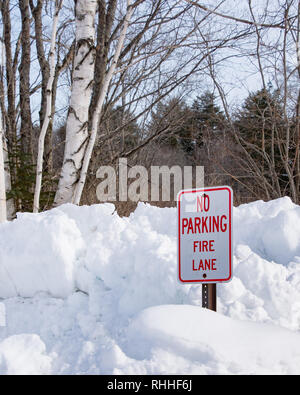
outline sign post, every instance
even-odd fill
[[[202,307],[216,312],[217,310],[217,284],[202,284]]]
[[[217,296],[216,295],[217,283],[223,283],[231,281],[232,277],[232,223],[233,201],[233,193],[230,187],[209,187],[204,189],[184,190],[179,193],[177,198],[178,206],[178,266],[179,282],[186,284],[202,284],[202,303],[203,307],[211,310],[216,311]]]

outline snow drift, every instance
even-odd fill
[[[83,207],[65,205],[42,214],[20,214],[14,222],[0,225],[0,346],[0,373],[22,372],[21,366],[28,366],[29,372],[50,373],[246,373],[275,373],[300,372],[300,336],[298,332],[300,328],[300,207],[293,204],[288,197],[267,203],[257,202],[234,208],[234,278],[232,282],[218,287],[219,315],[201,310],[201,287],[193,285],[180,285],[177,279],[176,209],[161,209],[143,204],[128,218],[119,218],[111,204]],[[221,336],[221,330],[226,335],[221,343],[236,349],[229,353],[213,340]],[[26,364],[26,358],[33,352],[40,364]],[[24,361],[14,365],[11,355],[23,355]],[[179,326],[179,316],[185,316],[189,326]],[[250,357],[245,361],[240,358],[239,347]],[[286,346],[277,346],[286,336],[289,340]],[[207,328],[200,332],[187,327]],[[272,367],[268,354],[276,361]]]

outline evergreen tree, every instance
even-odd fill
[[[192,122],[195,133],[197,144],[200,148],[201,147],[206,144],[211,140],[212,140],[217,133],[221,132],[224,127],[225,118],[222,111],[215,103],[216,99],[214,94],[208,91],[207,91],[202,95],[197,97],[192,106]]]
[[[270,137],[272,133],[272,127],[276,124],[277,128],[282,123],[283,117],[283,112],[278,91],[272,92],[271,91],[262,89],[250,95],[245,101],[240,112],[239,112],[235,123],[242,137],[246,139],[250,143],[254,144],[263,149],[270,147]]]
[[[103,126],[108,134],[118,130],[112,138],[115,149],[121,151],[119,152],[127,151],[135,147],[139,140],[140,136],[140,129],[136,121],[131,120],[135,117],[130,112],[122,107],[117,107],[110,111],[109,115],[107,116]]]
[[[193,133],[193,128],[191,123],[192,111],[186,104],[175,97],[165,104],[161,103],[157,106],[156,110],[152,115],[152,121],[149,128],[150,133],[155,133],[161,130],[166,130],[158,139],[160,145],[169,147],[173,149],[181,149],[188,154],[192,153],[195,147],[195,141]]]
[[[225,118],[222,112],[215,102],[215,97],[211,92],[206,92],[201,96],[197,97],[191,107],[178,99],[172,99],[166,104],[158,104],[155,114],[153,112],[153,119],[151,125],[151,129],[160,128],[166,127],[167,131],[160,139],[161,144],[177,149],[181,149],[188,155],[193,155],[196,149],[200,147],[207,146],[224,128]]]
[[[36,165],[32,161],[32,155],[24,152],[20,144],[17,144],[14,148],[10,150],[8,164],[10,169],[11,179],[11,186],[10,190],[7,194],[7,200],[13,199],[15,209],[19,212],[31,212],[32,210],[34,195],[34,189],[36,173]],[[42,189],[40,197],[40,205],[42,210],[52,207],[53,202],[57,185],[57,182],[49,172],[45,171],[43,172]]]
[[[271,86],[268,90],[262,89],[249,95],[246,99],[241,109],[237,114],[235,122],[235,126],[241,138],[242,143],[256,163],[264,176],[270,184],[275,185],[275,178],[278,178],[278,182],[281,190],[287,191],[288,185],[288,181],[286,173],[280,153],[281,137],[284,133],[285,127],[285,123],[282,105],[280,101],[280,93],[277,91],[272,91]]]

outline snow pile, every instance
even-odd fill
[[[271,372],[293,374],[299,373],[300,359],[300,335],[295,333],[271,326],[252,324],[234,320],[218,314],[192,306],[160,306],[144,310],[129,327],[128,334],[128,351],[137,359],[143,360],[149,358],[153,349],[159,349],[176,350],[181,357],[191,361],[197,366],[191,366],[192,372],[213,373],[242,373],[261,374]]]
[[[244,244],[249,246],[252,250],[268,260],[272,260],[283,265],[288,265],[295,257],[300,255],[300,207],[293,204],[288,197],[266,203],[261,201],[240,206],[235,212],[236,216],[235,218],[236,222],[235,226],[236,234],[236,244]]]
[[[31,214],[19,214],[19,219],[13,222],[2,225],[0,229],[0,297],[6,298],[15,296],[32,297],[39,291],[44,291],[54,296],[67,297],[74,289],[74,276],[77,259],[83,246],[83,240],[74,220],[70,218],[63,212],[59,210],[55,210],[50,213],[35,216]]]
[[[47,374],[50,372],[52,359],[45,354],[46,349],[45,345],[37,335],[19,335],[9,337],[0,343],[0,373],[4,372],[9,375],[22,375]]]
[[[41,214],[21,214],[15,222],[0,225],[0,343],[0,373],[88,373],[92,374],[220,373],[300,373],[300,275],[300,207],[285,198],[271,202],[257,202],[234,209],[234,280],[218,287],[218,315],[201,310],[201,287],[194,285],[181,285],[177,280],[177,209],[162,209],[141,204],[129,218],[121,218],[115,213],[113,205],[97,205],[90,207],[63,206]]]
[[[6,325],[6,312],[5,305],[2,303],[0,303],[0,327],[5,327]]]

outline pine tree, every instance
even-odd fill
[[[131,113],[123,107],[119,106],[111,110],[105,118],[105,122],[101,126],[105,133],[112,136],[111,141],[114,147],[114,150],[120,152],[124,152],[128,151],[136,146],[139,140],[140,136],[140,129],[136,121],[133,121],[135,115]]]
[[[271,86],[268,90],[262,89],[249,95],[246,99],[241,109],[236,116],[235,125],[241,138],[242,143],[258,166],[262,174],[275,189],[275,179],[277,178],[281,190],[284,190],[287,194],[288,181],[280,153],[281,136],[284,134],[284,124],[285,124],[282,106],[280,99],[280,93],[277,91],[272,91]]]
[[[201,147],[208,143],[217,134],[222,131],[224,126],[225,118],[220,108],[216,104],[216,99],[214,94],[208,91],[207,91],[202,95],[197,97],[192,106],[192,111],[193,115],[192,118],[193,130],[194,128],[197,144],[200,148]]]
[[[157,106],[156,110],[152,115],[152,121],[149,128],[151,134],[164,129],[166,131],[157,139],[161,146],[165,146],[170,148],[183,150],[185,153],[189,154],[193,152],[195,145],[191,120],[192,113],[190,108],[182,101],[180,99],[174,98],[165,104],[161,103]]]
[[[10,150],[8,166],[11,170],[12,177],[11,178],[11,188],[7,195],[7,200],[12,199],[14,200],[14,206],[18,212],[31,212],[34,198],[34,190],[36,169],[36,165],[32,163],[32,158],[31,154],[24,153],[20,144],[17,144],[17,146]],[[53,179],[52,175],[45,171],[43,172],[42,189],[40,197],[40,205],[43,210],[51,207],[54,199],[57,181]]]

